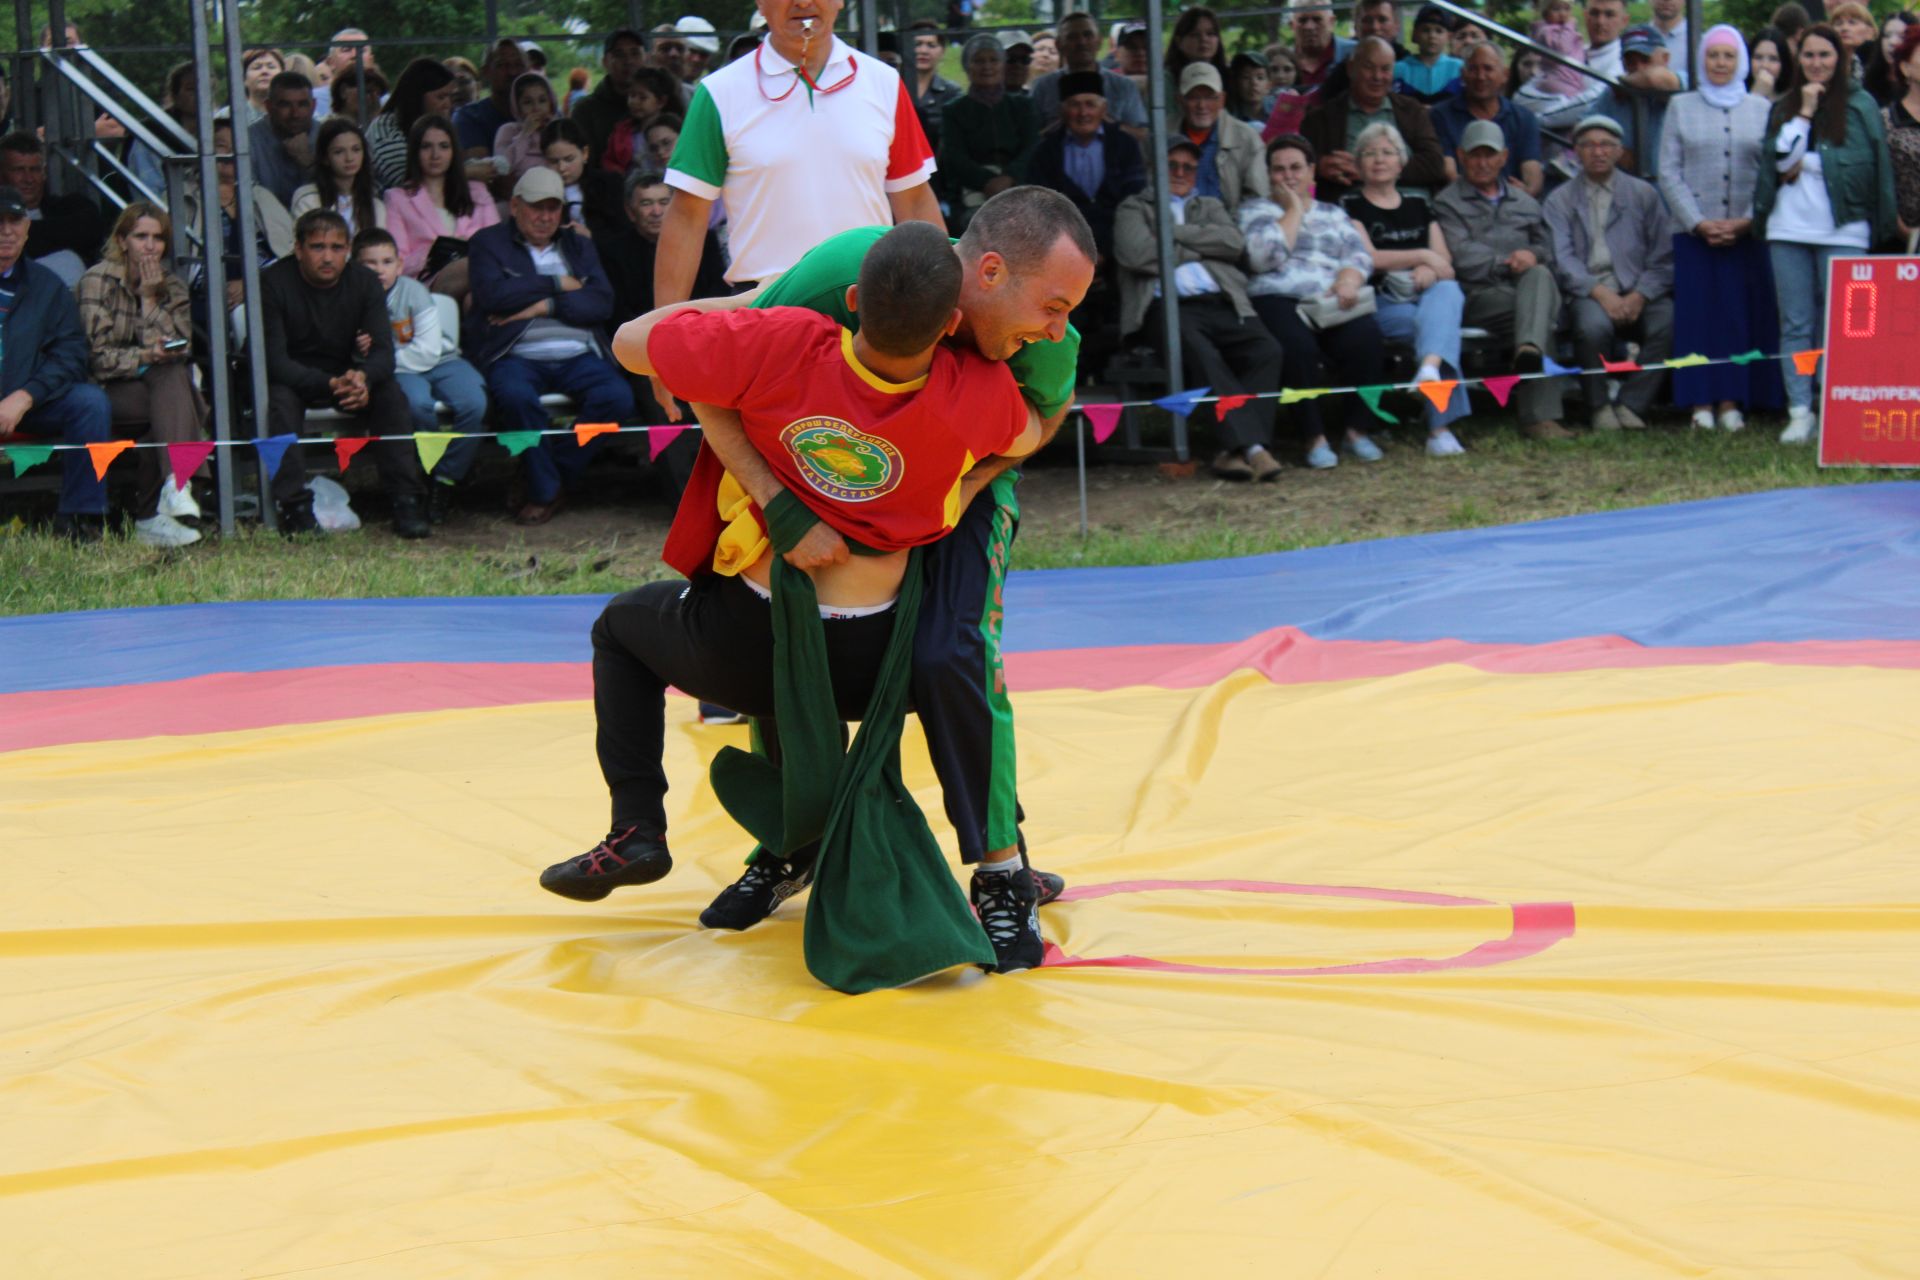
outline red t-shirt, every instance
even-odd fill
[[[852,354],[852,334],[827,317],[799,307],[680,314],[657,325],[648,342],[649,361],[676,397],[740,411],[748,439],[787,489],[840,534],[880,550],[894,551],[935,541],[959,520],[959,480],[977,461],[1010,448],[1025,429],[1029,412],[1008,367],[971,351],[939,346],[927,375],[913,383],[890,384],[859,365]],[[728,522],[719,511],[723,467],[704,444],[662,553],[669,566],[690,577],[713,568],[714,548]]]

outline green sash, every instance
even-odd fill
[[[710,778],[723,807],[765,848],[785,857],[816,840],[820,846],[805,922],[804,953],[809,971],[826,985],[850,994],[898,986],[958,964],[994,964],[994,952],[902,778],[899,751],[910,687],[913,634],[924,590],[919,548],[910,555],[888,644],[865,717],[844,756],[826,656],[825,629],[811,578],[776,556],[772,569],[775,704],[784,768],[737,748],[724,748],[711,763]]]

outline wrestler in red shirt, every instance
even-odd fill
[[[817,312],[799,308],[678,313],[654,327],[647,343],[648,360],[676,397],[740,412],[748,441],[787,490],[841,534],[876,550],[897,551],[934,541],[954,526],[962,509],[960,480],[977,461],[1011,450],[1028,425],[1028,409],[1007,366],[969,351],[937,344],[927,373],[908,382],[890,382],[861,363],[854,334]],[[702,449],[662,556],[688,578],[709,571],[739,573],[766,551],[764,517],[708,449]]]

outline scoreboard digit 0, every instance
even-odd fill
[[[1832,259],[1827,296],[1826,339],[1821,371],[1822,386],[1820,462],[1824,466],[1920,467],[1920,257],[1851,257]]]

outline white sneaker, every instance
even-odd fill
[[[1746,421],[1743,414],[1738,408],[1726,410],[1719,415],[1718,424],[1721,430],[1729,432],[1737,432],[1743,430],[1746,425]]]
[[[1694,411],[1691,418],[1691,428],[1699,430],[1713,430],[1716,424],[1712,411],[1707,408],[1699,408]]]
[[[177,488],[173,479],[169,477],[163,481],[158,508],[159,513],[176,519],[199,519],[202,513],[189,488]]]
[[[1414,379],[1415,385],[1441,380],[1441,370],[1438,365],[1422,363]]]
[[[1817,421],[1811,410],[1803,408],[1790,408],[1789,413],[1788,425],[1778,438],[1782,444],[1807,444],[1817,432]]]
[[[202,536],[199,532],[182,524],[163,512],[143,520],[136,521],[134,528],[136,539],[144,545],[162,548],[175,548],[187,546],[199,541]]]
[[[1431,457],[1444,457],[1463,456],[1466,451],[1450,430],[1443,429],[1429,436],[1426,445],[1426,454]]]

